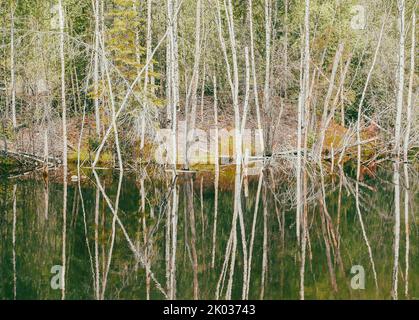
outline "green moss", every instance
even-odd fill
[[[99,159],[98,165],[108,166],[113,164],[113,156],[111,152],[110,151],[106,151],[101,153],[101,155]],[[81,149],[80,152],[80,162],[83,163],[91,163],[94,159],[96,154],[85,149]],[[68,154],[68,163],[71,164],[76,165],[78,161],[78,155],[77,151],[73,151]]]

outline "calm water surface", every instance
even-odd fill
[[[295,210],[293,203],[294,184],[286,179],[272,176],[254,177],[245,183],[240,194],[242,210],[233,228],[234,210],[234,174],[222,171],[217,179],[210,171],[204,174],[183,175],[174,182],[169,174],[163,177],[143,178],[133,174],[126,174],[120,182],[118,174],[88,174],[79,187],[78,183],[69,182],[65,216],[63,212],[63,185],[39,178],[19,180],[1,179],[0,192],[0,299],[161,299],[171,295],[179,299],[192,299],[196,296],[202,299],[224,298],[231,287],[231,298],[241,300],[244,290],[250,299],[299,299],[300,293],[302,252],[296,236]],[[418,217],[419,199],[415,177],[411,179],[408,228],[410,232],[407,237],[404,213],[404,200],[405,188],[401,188],[402,198],[400,245],[398,252],[394,251],[395,230],[393,185],[390,172],[381,169],[375,179],[366,179],[360,187],[360,206],[365,233],[363,233],[354,197],[355,181],[351,179],[326,178],[324,203],[320,181],[311,187],[307,209],[307,241],[304,270],[304,293],[306,299],[391,299],[395,253],[398,253],[398,297],[404,300],[407,285],[408,298],[419,298],[419,276]],[[362,266],[365,272],[365,290],[356,290],[351,287],[352,266]],[[57,274],[65,270],[64,286]],[[377,289],[375,282],[373,265],[376,271]],[[230,264],[234,255],[234,267]]]

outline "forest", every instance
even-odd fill
[[[419,295],[419,218],[419,129],[416,21],[417,0],[5,0],[0,0],[0,207],[4,214],[0,219],[0,299],[317,299],[416,299]]]

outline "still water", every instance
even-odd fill
[[[417,178],[411,177],[408,224],[405,219],[404,206],[405,188],[401,188],[402,199],[400,235],[395,230],[392,172],[380,169],[375,178],[366,178],[360,186],[360,216],[356,210],[355,181],[349,177],[327,177],[324,183],[324,193],[320,181],[315,181],[308,187],[306,250],[302,251],[302,244],[297,241],[294,198],[295,183],[285,177],[267,173],[242,181],[242,189],[239,193],[241,208],[234,220],[235,175],[227,171],[181,175],[175,180],[170,173],[126,174],[122,177],[117,173],[86,173],[81,182],[69,182],[66,202],[62,183],[41,178],[2,179],[0,189],[0,299],[164,299],[168,297],[180,299],[210,299],[230,297],[234,299],[300,299],[302,282],[305,299],[390,299],[395,282],[393,272],[395,257],[398,261],[398,298],[419,299],[418,194]],[[400,240],[400,249],[395,252],[394,242],[397,235]],[[64,215],[63,204],[67,207]]]

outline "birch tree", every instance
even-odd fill
[[[301,85],[298,103],[298,116],[297,139],[297,162],[296,166],[297,188],[296,193],[297,199],[296,222],[297,239],[300,241],[300,225],[302,202],[302,147],[304,131],[303,133],[303,127],[305,127],[304,118],[305,111],[308,107],[309,82],[310,76],[309,77],[310,68],[309,64],[310,60],[310,0],[305,0],[305,7],[304,30],[304,42],[301,59],[303,68],[301,78]]]
[[[146,53],[146,61],[150,61],[149,60],[151,56],[152,42],[152,0],[147,0],[147,18]],[[142,150],[144,148],[145,140],[145,132],[146,128],[145,117],[145,112],[143,112],[141,119],[141,144],[140,149]],[[147,94],[147,92],[150,80],[150,67],[147,63],[145,67],[144,78],[144,93]],[[150,84],[154,87],[154,82]],[[146,106],[148,105],[146,101]]]
[[[93,74],[94,96],[94,104],[96,127],[96,133],[99,138],[101,134],[101,125],[99,105],[99,66],[100,36],[101,38],[100,32],[101,20],[100,15],[101,11],[100,0],[92,0],[92,4],[94,13],[95,21],[94,49],[94,61]]]
[[[62,276],[62,299],[65,300],[65,285],[66,263],[66,244],[65,240],[66,226],[67,197],[67,177],[68,173],[67,154],[67,124],[66,115],[67,111],[66,102],[65,62],[65,35],[64,33],[65,29],[64,10],[62,0],[58,0],[59,19],[60,41],[60,47],[61,77],[61,97],[62,113],[63,147],[63,191],[63,238],[62,259],[63,263]]]
[[[360,223],[363,236],[365,242],[367,247],[372,269],[375,282],[376,289],[378,289],[378,283],[374,260],[373,258],[371,246],[368,239],[361,211],[360,204],[360,187],[359,183],[361,178],[361,163],[362,159],[361,146],[361,128],[362,112],[362,108],[370,82],[375,66],[382,41],[387,17],[385,16],[382,23],[378,41],[375,51],[373,59],[366,79],[362,93],[358,106],[357,120],[356,125],[357,147],[357,165],[355,195],[356,207],[358,218]]]
[[[264,96],[265,129],[266,130],[265,134],[266,150],[269,156],[272,154],[272,137],[273,131],[270,127],[273,125],[272,120],[272,108],[270,99],[271,99],[270,81],[271,69],[271,54],[272,20],[272,0],[265,0],[264,7],[265,5],[265,73]]]
[[[168,65],[167,67],[169,71],[168,87],[170,92],[168,104],[172,114],[172,134],[171,138],[172,148],[172,153],[171,158],[173,166],[173,178],[176,182],[177,158],[177,107],[179,103],[179,78],[177,30],[177,20],[178,0],[167,0],[168,32]],[[169,233],[171,245],[167,247],[170,251],[169,270],[168,274],[169,294],[170,299],[176,299],[176,263],[177,237],[177,213],[178,201],[177,188],[175,184],[172,193],[172,207],[169,215],[169,219],[171,226],[171,232]]]
[[[256,67],[255,56],[254,39],[253,16],[253,1],[249,0],[248,3],[249,28],[250,34],[250,48],[251,64],[253,84],[253,91],[255,103],[257,121],[258,129],[260,133],[262,132],[262,127],[260,106],[258,92],[258,87]],[[264,142],[263,135],[259,134],[261,151],[264,155]]]
[[[193,68],[193,72],[191,82],[187,94],[185,106],[185,131],[186,137],[185,141],[186,145],[185,147],[184,166],[185,169],[189,169],[188,151],[190,144],[194,138],[194,132],[196,120],[197,98],[197,89],[198,85],[201,55],[201,24],[202,4],[202,0],[197,0],[196,3],[195,43],[194,63]],[[189,103],[191,108],[189,109]]]
[[[11,18],[10,41],[10,60],[11,68],[10,73],[11,81],[11,103],[12,123],[14,128],[18,127],[17,126],[16,111],[16,82],[15,75],[16,71],[15,62],[15,10],[16,6],[15,1],[11,1]]]
[[[392,296],[396,301],[398,298],[398,283],[399,261],[400,233],[400,172],[401,132],[401,127],[403,108],[404,82],[405,52],[405,0],[398,0],[397,4],[399,15],[398,19],[399,35],[399,47],[398,60],[397,79],[396,114],[394,146],[394,157],[395,155],[394,164],[393,181],[395,189],[394,190],[395,221],[394,230],[394,254],[393,277]]]

